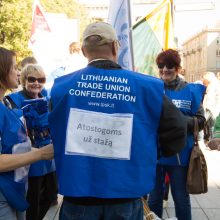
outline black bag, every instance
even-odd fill
[[[187,189],[188,193],[193,194],[197,194],[206,193],[208,190],[207,184],[208,180],[208,174],[206,162],[205,158],[202,151],[201,150],[198,143],[198,123],[197,118],[194,118],[194,145],[191,153],[189,166],[187,176]]]

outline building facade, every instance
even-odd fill
[[[188,82],[193,82],[199,80],[201,80],[202,76],[205,72],[210,71],[216,73],[220,71],[220,28],[205,28],[199,33],[195,35],[183,43],[183,49],[182,51],[183,61],[182,65],[185,70],[186,74],[185,77]]]
[[[87,10],[89,14],[88,13],[88,17],[93,19],[96,20],[107,21],[108,17],[108,13],[110,0],[100,1],[102,0],[92,0],[94,1],[88,0],[78,0]],[[139,18],[142,16],[146,15],[148,11],[150,11],[155,5],[155,4],[159,2],[161,0],[147,0],[149,1],[143,0],[135,0],[131,1],[132,4],[131,11],[133,22],[134,22]]]

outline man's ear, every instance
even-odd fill
[[[84,56],[85,58],[86,56],[86,54],[84,50],[84,47],[81,47],[81,50]]]
[[[118,50],[117,42],[115,41],[113,42],[112,43],[112,52],[113,56],[116,56],[117,58]]]

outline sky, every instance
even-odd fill
[[[213,10],[204,10],[184,11],[176,11],[175,15],[174,16],[174,24],[175,36],[177,36],[180,44],[182,43],[194,35],[202,31],[202,29],[206,26],[210,27],[215,27],[216,24],[219,19],[220,22],[220,0],[216,0],[215,3],[215,9]]]
[[[95,4],[108,3],[109,3],[110,0],[79,0],[79,2],[84,3]]]
[[[202,30],[206,25],[210,27],[214,27],[218,19],[219,21],[220,19],[220,0],[173,0],[179,10],[176,11],[174,15],[174,27],[175,35],[178,39],[178,44],[180,45],[185,41]],[[78,0],[81,2],[89,2],[89,4],[105,3],[109,4],[110,0]],[[215,9],[213,10],[203,10],[209,8],[213,5],[211,4],[215,5]],[[183,10],[184,8],[185,7],[192,9],[195,8],[195,10]],[[133,11],[132,14],[136,14],[137,13]],[[134,10],[134,6],[132,9]]]

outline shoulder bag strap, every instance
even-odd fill
[[[198,135],[199,131],[198,126],[198,120],[195,116],[194,118],[194,133],[193,131],[194,137],[194,144],[195,142],[194,146],[199,146],[198,141]]]

